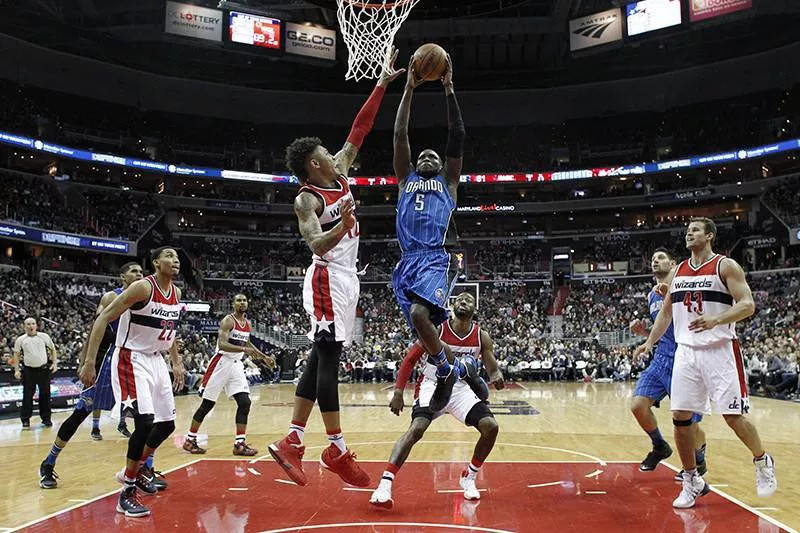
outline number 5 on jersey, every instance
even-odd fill
[[[417,193],[415,196],[415,211],[423,211],[424,209],[424,194],[422,193]]]
[[[703,314],[703,299],[702,292],[698,291],[695,292],[687,291],[684,297],[683,304],[687,307],[687,312],[692,313]]]

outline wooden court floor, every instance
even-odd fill
[[[522,387],[492,392],[491,402],[501,428],[498,443],[488,461],[640,461],[649,450],[649,439],[640,430],[628,409],[632,388],[631,384],[549,384],[527,383]],[[38,466],[49,451],[58,426],[69,413],[54,414],[55,428],[40,428],[34,416],[31,430],[22,431],[18,419],[0,421],[0,445],[5,471],[0,482],[0,531],[10,530],[97,497],[118,487],[112,475],[122,466],[127,441],[116,433],[116,422],[105,413],[102,427],[104,440],[96,443],[90,439],[90,421],[86,422],[58,459],[56,470],[60,477],[58,489],[46,491],[38,487]],[[747,450],[719,416],[707,417],[703,424],[708,437],[708,481],[717,489],[760,513],[794,529],[800,529],[800,468],[796,459],[800,446],[800,403],[754,398],[750,418],[756,424],[767,449],[776,459],[779,488],[774,496],[766,501],[755,496],[754,470]],[[340,385],[343,430],[348,444],[363,460],[386,461],[394,442],[409,424],[411,393],[406,391],[407,408],[400,417],[393,416],[386,406],[391,393],[386,384]],[[254,387],[248,441],[265,454],[267,444],[283,435],[290,419],[294,387],[286,384]],[[424,461],[468,461],[477,433],[446,416],[434,422],[425,438],[414,448],[410,459]],[[172,439],[163,444],[156,457],[156,469],[166,471],[186,464],[200,456],[190,456],[179,449],[192,415],[201,400],[196,396],[177,397],[177,429]],[[209,453],[204,458],[231,458],[235,404],[223,398],[205,421],[200,433],[208,435]],[[319,451],[326,440],[320,417],[314,412],[306,432],[306,445]],[[668,405],[656,411],[662,431],[673,444]],[[652,503],[668,507],[680,488],[676,483],[675,494]],[[678,467],[677,452],[666,462]],[[318,452],[309,450],[308,460]]]

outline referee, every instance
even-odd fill
[[[34,391],[38,385],[39,391],[39,413],[44,426],[51,427],[50,376],[57,370],[57,356],[54,344],[48,334],[37,331],[37,323],[35,319],[28,317],[24,322],[25,334],[17,338],[13,350],[13,363],[16,380],[22,379],[23,385],[23,400],[21,412],[22,429],[30,429],[30,419],[32,415]],[[20,361],[23,369],[20,371]]]

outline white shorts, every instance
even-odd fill
[[[124,415],[133,416],[140,414],[153,414],[155,423],[175,420],[175,404],[169,371],[163,356],[159,354],[146,354],[117,347],[114,351],[112,358],[112,385],[116,401],[122,404]]]
[[[671,411],[688,411],[710,413],[708,400],[713,404],[713,412],[717,414],[746,414],[749,410],[749,403],[747,383],[744,372],[744,367],[738,340],[734,339],[702,347],[695,347],[679,344],[677,348],[673,370],[671,397]]]
[[[249,387],[241,358],[237,359],[218,354],[212,358],[201,383],[201,388],[203,389],[202,398],[214,402],[218,399],[220,392],[224,389],[228,399],[241,392],[249,393]]]
[[[350,344],[353,334],[357,306],[360,290],[360,283],[356,273],[333,265],[324,266],[314,262],[306,272],[303,289],[303,299],[304,307],[311,320],[311,328],[308,334],[308,338],[313,341],[325,340],[342,342],[346,345]]]
[[[445,408],[440,411],[433,413],[433,421],[447,412],[462,423],[466,425],[466,417],[475,405],[481,402],[469,386],[463,380],[457,380],[454,385],[450,399]],[[436,381],[428,378],[423,378],[420,384],[418,394],[414,406],[423,408],[428,407],[432,396],[436,387]]]

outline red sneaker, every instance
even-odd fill
[[[323,450],[320,460],[321,466],[337,474],[344,482],[357,487],[366,487],[370,485],[370,478],[368,474],[358,466],[355,460],[357,455],[348,449],[343,453],[333,444]]]
[[[269,445],[268,450],[276,462],[281,466],[292,481],[301,486],[305,486],[308,483],[302,467],[302,459],[304,454],[305,448],[301,443],[295,432],[293,432],[281,440]]]

